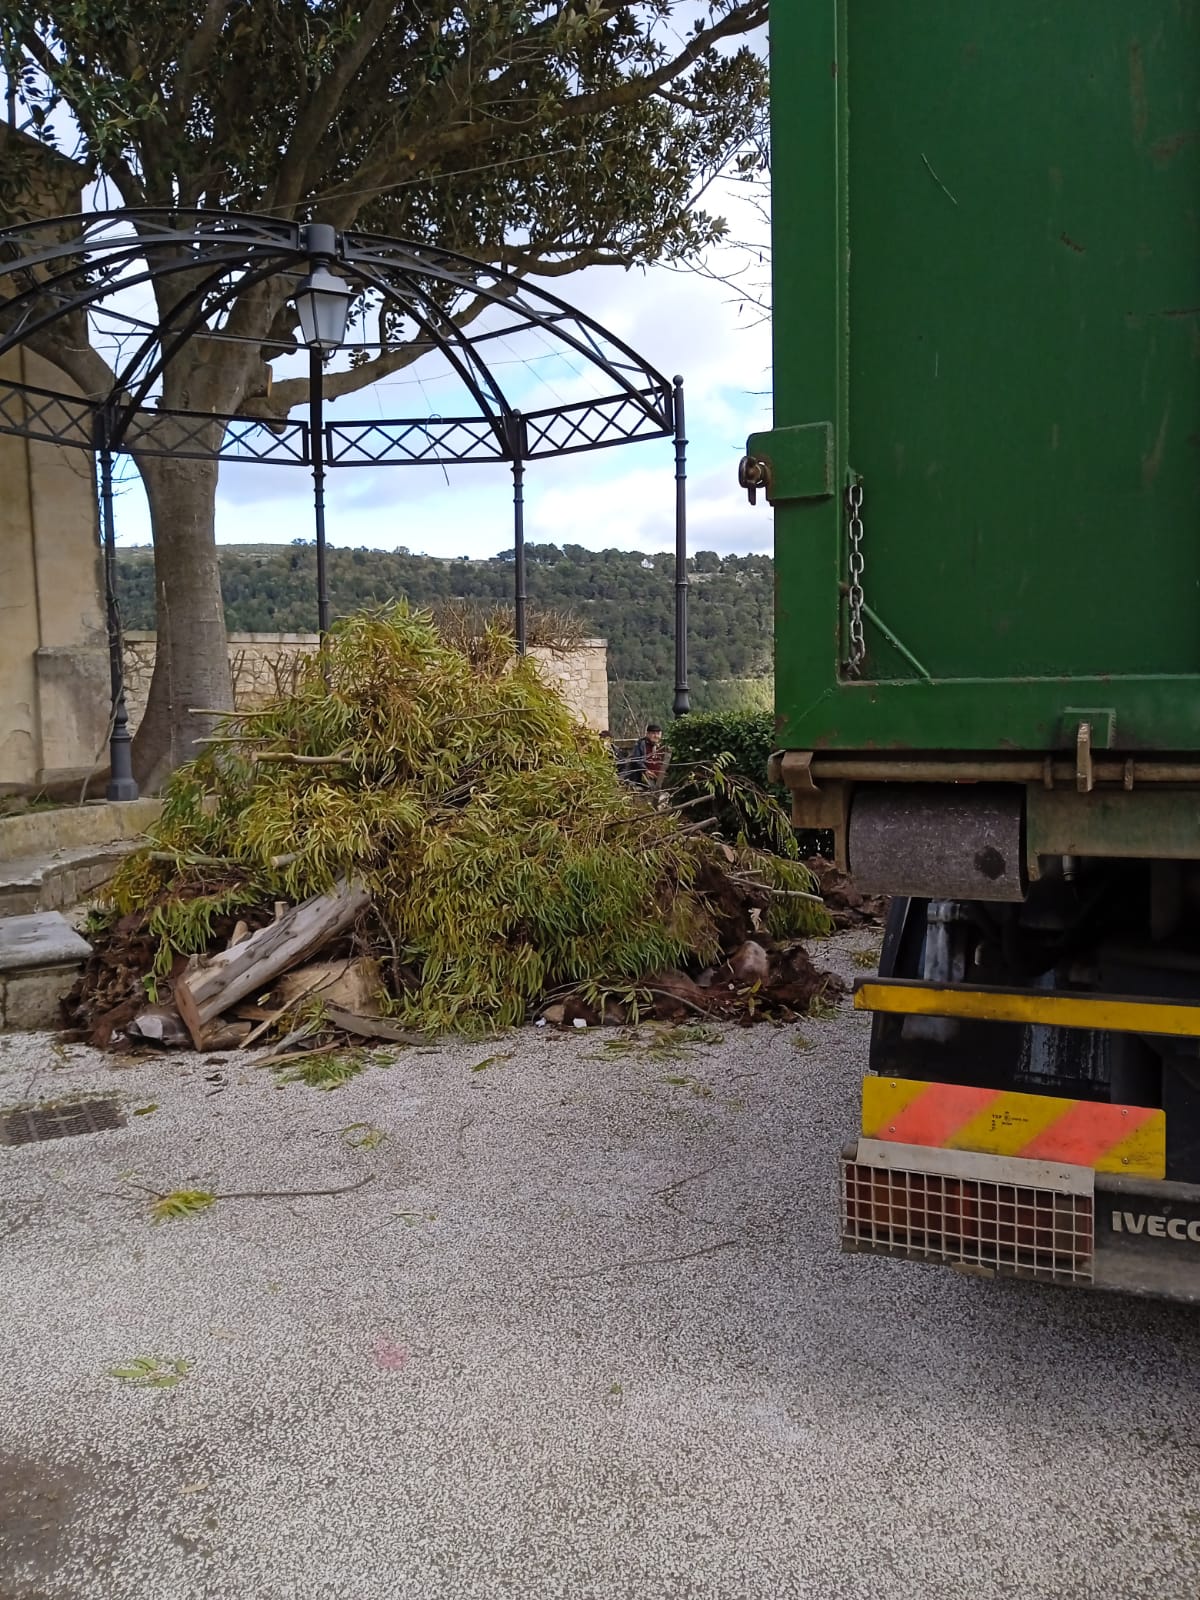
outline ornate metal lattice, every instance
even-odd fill
[[[672,384],[616,336],[548,291],[466,256],[423,244],[255,216],[209,212],[132,209],[51,218],[0,231],[0,359],[21,348],[72,382],[62,391],[0,377],[0,432],[98,453],[105,551],[112,703],[110,800],[135,798],[124,697],[120,626],[115,597],[113,455],[158,456],[312,467],[321,631],[330,617],[324,562],[324,473],[329,468],[509,462],[513,477],[516,636],[521,649],[525,642],[524,472],[527,461],[674,435],[676,459],[676,713],[689,709],[686,664],[686,510],[682,379]],[[318,349],[310,349],[307,381],[293,406],[256,393],[239,416],[166,405],[170,365],[192,341],[247,346],[246,372],[303,353],[295,337],[297,288],[317,262],[337,267],[353,296],[356,331],[337,344],[350,364],[394,371],[435,357],[456,391],[451,416],[429,403],[423,416],[326,421],[322,402],[326,381]],[[330,370],[331,398],[354,384]],[[308,398],[307,421],[290,416]]]
[[[20,345],[47,355],[55,324],[74,323],[84,344],[106,347],[109,382],[99,391],[80,365],[73,392],[0,381],[0,431],[76,448],[94,449],[98,417],[104,416],[108,447],[117,452],[312,466],[312,441],[305,423],[269,412],[269,397],[255,405],[255,415],[226,415],[170,409],[158,403],[164,371],[190,340],[270,347],[273,358],[295,347],[289,334],[268,341],[249,310],[252,295],[268,295],[275,310],[285,309],[311,258],[304,225],[267,218],[196,211],[129,210],[61,217],[0,231],[0,357]],[[345,341],[353,362],[383,355],[397,367],[436,354],[473,404],[473,412],[330,421],[323,426],[324,460],[331,467],[469,463],[536,459],[668,436],[674,430],[673,385],[614,334],[544,289],[468,257],[419,243],[348,232],[338,236],[335,263],[355,291],[358,332]],[[538,367],[548,360],[588,397],[537,404]]]

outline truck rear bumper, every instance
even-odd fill
[[[1142,1177],[1111,1176],[1068,1164],[888,1142],[863,1137],[843,1152],[841,1163],[841,1240],[843,1250],[939,1264],[976,1276],[1007,1276],[1200,1303],[1200,1186]]]

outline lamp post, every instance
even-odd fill
[[[527,602],[524,521],[524,430],[520,411],[512,414],[510,433],[510,445],[512,460],[514,525],[514,620],[517,652],[520,656],[526,654],[527,640],[526,607]]]
[[[675,682],[673,713],[676,717],[690,713],[690,692],[688,682],[687,635],[688,627],[687,522],[687,442],[685,428],[684,379],[676,375],[673,386],[673,410],[676,474],[675,535]]]
[[[303,342],[309,351],[310,408],[309,431],[314,487],[314,520],[316,541],[319,633],[323,641],[330,627],[330,607],[326,569],[324,486],[323,358],[344,343],[353,291],[347,282],[333,273],[328,264],[337,258],[337,237],[335,229],[325,224],[307,224],[303,230],[303,242],[310,255],[311,269],[296,291],[294,299]]]
[[[132,772],[131,745],[124,689],[123,644],[116,588],[115,526],[113,492],[113,460],[111,444],[111,412],[106,406],[96,414],[96,444],[100,465],[100,500],[107,629],[109,655],[111,716],[109,732],[110,773],[105,796],[110,801],[127,802],[139,798],[139,789]]]

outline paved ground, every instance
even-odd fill
[[[610,1057],[597,1033],[565,1037],[530,1031],[500,1046],[413,1052],[333,1093],[275,1085],[262,1069],[232,1068],[227,1088],[207,1080],[221,1066],[182,1056],[125,1068],[35,1037],[0,1039],[0,1103],[96,1088],[120,1091],[129,1109],[158,1104],[124,1129],[0,1154],[0,1600],[690,1600],[1193,1599],[1200,1585],[1197,1388],[1200,1322],[1192,1312],[839,1256],[833,1232],[833,1154],[852,1125],[866,1038],[861,1019],[845,1012],[803,1029],[739,1031],[684,1063]],[[205,1214],[154,1227],[128,1185],[258,1190],[334,1187],[372,1174],[370,1186],[341,1198],[225,1200]],[[150,1355],[194,1363],[175,1387],[136,1389],[108,1372]],[[350,1148],[355,1122],[384,1131],[381,1144]],[[497,1048],[512,1057],[470,1070]]]

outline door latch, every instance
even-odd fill
[[[757,501],[757,492],[759,488],[767,489],[769,484],[769,473],[768,464],[762,458],[747,454],[740,461],[738,472],[738,481],[740,486],[748,491],[749,504],[755,505]]]

